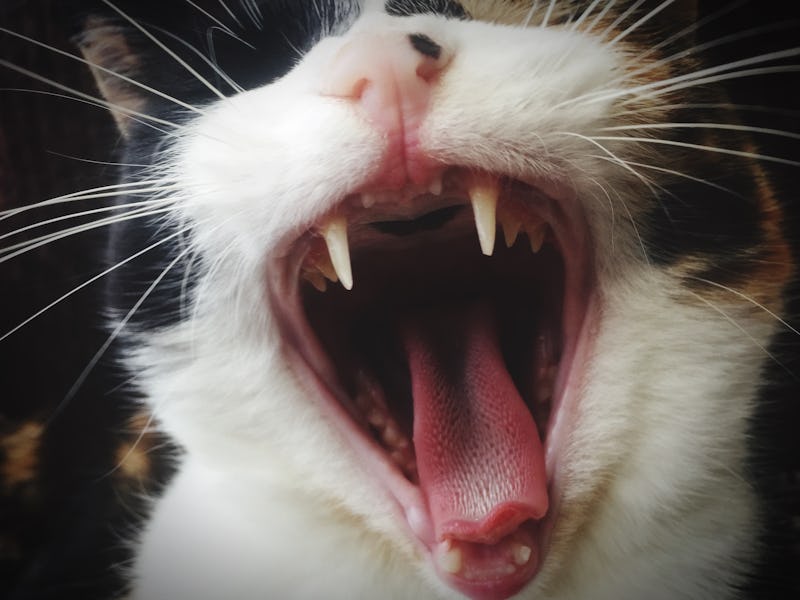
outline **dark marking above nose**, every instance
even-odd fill
[[[423,34],[410,34],[408,37],[413,47],[422,54],[435,60],[438,60],[441,55],[442,47],[435,42],[429,37]]]

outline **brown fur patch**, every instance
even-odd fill
[[[0,474],[3,486],[8,491],[29,483],[36,479],[38,473],[41,439],[44,428],[43,424],[35,421],[25,421],[16,430],[0,439],[0,448],[3,454],[3,461],[0,465]]]
[[[111,104],[110,110],[121,132],[127,136],[132,113],[140,112],[144,109],[146,102],[139,88],[119,76],[133,79],[140,68],[139,57],[132,51],[120,28],[101,18],[94,17],[87,19],[84,32],[77,40],[81,52],[89,64],[101,95]]]
[[[714,259],[700,256],[691,256],[675,265],[672,271],[676,276],[684,279],[687,286],[708,301],[732,304],[750,309],[753,314],[767,320],[775,319],[769,312],[777,314],[782,312],[785,299],[783,293],[796,271],[790,244],[784,229],[784,211],[775,196],[774,188],[767,173],[757,160],[752,159],[747,166],[756,185],[755,190],[759,219],[758,225],[762,238],[757,247],[752,249],[751,256],[742,258],[740,271],[736,273],[736,280],[720,283],[704,275],[714,270]],[[758,149],[751,142],[743,142],[740,148],[743,152],[758,153]]]
[[[115,475],[121,483],[142,487],[153,479],[154,463],[151,454],[159,442],[157,433],[155,432],[150,413],[146,411],[139,411],[129,419],[127,429],[116,449],[114,454],[115,466]]]

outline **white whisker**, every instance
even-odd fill
[[[114,105],[96,98],[92,100],[86,98],[42,90],[21,88],[0,88],[0,90],[5,91],[23,92],[33,94],[44,95],[80,103],[96,107],[102,109],[107,115],[109,108],[120,112],[124,112],[123,107]],[[171,136],[175,133],[163,129],[141,118],[136,117],[129,113],[126,117],[133,121],[139,123],[156,131],[166,136]],[[180,127],[179,125],[173,124],[174,127]]]
[[[233,11],[228,7],[224,0],[218,0],[218,2],[222,7],[234,21],[238,26],[239,28],[243,30],[244,26]]]
[[[224,100],[227,97],[214,86],[190,65],[179,56],[134,19],[117,7],[109,0],[102,0],[102,2],[111,8],[141,32],[149,39],[193,76],[208,89],[219,98]]]
[[[15,236],[25,232],[56,223],[68,220],[75,219],[95,214],[119,210],[126,210],[132,207],[137,207],[159,205],[167,203],[174,203],[172,199],[159,200],[158,199],[108,206],[66,214],[41,221],[4,233],[0,234],[0,240]]]
[[[700,79],[693,79],[645,94],[641,95],[637,98],[631,98],[622,102],[623,106],[635,100],[640,100],[644,98],[652,98],[687,88],[730,80],[763,75],[800,72],[800,65],[786,65],[782,66],[765,67],[736,71],[729,73],[718,74]],[[650,88],[656,87],[654,86],[647,86]]]
[[[538,0],[533,0],[531,7],[528,12],[522,26],[524,28],[529,26],[538,8]]]
[[[750,0],[739,0],[727,3],[723,8],[694,22],[672,35],[646,49],[640,56],[639,60],[646,58],[664,47],[668,47],[680,39],[699,30],[706,25],[718,19]],[[694,54],[728,42],[738,40],[756,34],[762,30],[769,30],[770,26],[755,28],[709,41],[699,45],[694,45],[684,50],[653,63],[655,65],[667,64],[690,54]],[[658,67],[647,65],[644,72]]]
[[[800,162],[773,156],[757,153],[692,143],[661,139],[657,138],[637,137],[615,136],[594,136],[590,138],[599,141],[622,141],[672,146],[705,151],[760,160],[793,166],[800,166]]]
[[[178,261],[182,259],[187,251],[185,250],[177,255],[152,282],[124,317],[117,325],[80,374],[61,401],[57,405],[47,419],[46,426],[54,420],[75,395],[104,354],[126,326],[130,320]]]
[[[645,185],[650,190],[654,197],[659,197],[653,187],[653,183],[634,169],[624,160],[617,156],[603,145],[591,138],[572,132],[556,132],[557,135],[564,135],[578,138],[588,142],[596,146],[608,156],[606,160],[618,165],[631,173]],[[649,258],[643,238],[641,236],[632,213],[627,205],[622,198],[618,196],[628,216],[643,253],[644,258],[649,262]]]
[[[544,28],[548,25],[554,9],[555,4],[555,0],[550,0],[549,4],[542,21],[540,27]]]
[[[210,20],[218,25],[221,30],[235,39],[245,44],[249,45],[223,22],[212,14],[201,7],[192,0],[183,0],[200,13],[202,14]]]
[[[120,167],[126,167],[146,169],[152,167],[152,165],[132,163],[125,163],[84,158],[66,154],[51,150],[46,150],[46,153],[73,161],[103,166]]]
[[[169,235],[152,244],[110,267],[73,288],[68,292],[64,294],[24,320],[8,331],[0,336],[0,342],[11,336],[31,322],[57,305],[85,288],[133,260],[184,233],[184,231],[180,231]]]
[[[586,30],[589,31],[593,31],[609,11],[615,4],[616,0],[609,0],[603,8],[595,17],[592,22]]]
[[[174,34],[161,28],[153,28],[171,38],[185,47],[197,56],[203,61],[227,84],[238,93],[242,93],[246,90],[231,78],[216,63],[194,46],[185,40]]]
[[[611,115],[612,118],[631,115],[651,112],[662,113],[666,110],[708,110],[706,109],[729,111],[744,112],[748,111],[765,113],[777,116],[800,118],[800,110],[785,109],[762,105],[754,105],[722,102],[716,103],[711,102],[707,103],[688,103],[679,102],[673,103],[644,106],[633,108],[628,108],[624,111]]]
[[[737,131],[777,136],[800,140],[800,134],[775,129],[743,125],[723,123],[710,123],[700,122],[696,123],[688,122],[670,122],[666,123],[652,123],[637,125],[625,125],[600,128],[599,131],[617,131],[671,129],[697,128],[701,129],[722,130]]]
[[[647,14],[642,17],[626,29],[620,33],[608,43],[610,47],[614,45],[619,41],[623,39],[659,13],[673,3],[676,0],[663,0],[662,2]]]
[[[0,26],[0,31],[14,37],[18,38],[62,56],[66,57],[84,64],[100,71],[111,75],[123,81],[176,104],[193,112],[201,114],[205,113],[196,107],[129,77],[75,55],[29,37],[4,28]]]
[[[136,209],[124,215],[119,215],[98,220],[91,223],[69,228],[55,233],[42,236],[4,248],[0,249],[0,264],[43,246],[68,237],[117,223],[129,220],[169,213],[175,209],[170,206],[162,209],[150,210]]]
[[[797,71],[800,67],[795,65],[766,67],[759,69],[743,70],[723,75],[719,74],[746,66],[784,59],[800,55],[800,47],[791,49],[767,53],[744,59],[733,61],[666,79],[653,81],[627,88],[607,88],[566,100],[556,105],[553,109],[559,109],[575,103],[589,104],[593,102],[603,102],[625,96],[631,97],[622,104],[655,96],[687,87],[725,80],[754,75]],[[631,78],[634,73],[630,73],[609,84],[610,86]],[[651,94],[642,94],[657,88],[662,88]],[[646,72],[650,67],[639,72]],[[716,74],[718,78],[710,77]]]
[[[126,107],[103,100],[67,86],[3,59],[0,59],[0,66],[4,67],[68,93],[75,97],[85,99],[90,103],[105,107],[110,110],[134,116],[167,126],[174,129],[182,129],[181,125],[150,115],[133,110]],[[169,136],[169,132],[163,132]]]
[[[25,212],[64,203],[82,201],[94,199],[115,197],[126,195],[171,191],[179,189],[177,185],[162,186],[138,187],[151,182],[142,181],[109,185],[79,191],[31,204],[10,209],[0,212],[0,221],[4,220]],[[157,183],[162,180],[152,180],[152,183]]]
[[[686,291],[700,301],[719,314],[740,331],[757,347],[768,357],[794,379],[798,379],[796,375],[751,334],[733,318],[720,308],[713,303],[707,300],[697,293],[687,289]]]
[[[585,20],[593,12],[594,8],[598,5],[601,0],[593,0],[591,3],[571,25],[569,30],[573,31],[577,30],[580,26]]]
[[[721,289],[742,299],[763,311],[782,325],[788,330],[796,335],[800,336],[800,332],[778,315],[765,306],[754,299],[730,287],[704,278],[693,276],[686,276],[690,279]]]
[[[601,39],[605,40],[610,33],[619,25],[627,19],[629,15],[639,8],[646,0],[637,0],[634,4],[630,6],[624,11],[604,30],[600,36]]]

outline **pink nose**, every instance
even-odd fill
[[[358,33],[342,47],[334,58],[322,84],[322,95],[353,100],[371,124],[386,136],[393,156],[400,155],[406,164],[407,177],[413,181],[426,177],[416,167],[420,161],[416,154],[418,130],[427,113],[430,100],[437,77],[450,60],[451,54],[424,34],[384,34]]]

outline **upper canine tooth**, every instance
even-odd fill
[[[484,255],[491,256],[494,249],[496,229],[496,213],[499,190],[496,179],[485,176],[473,176],[468,188],[468,193],[472,206],[481,249]]]
[[[329,255],[336,274],[344,287],[349,290],[353,288],[353,282],[352,269],[350,260],[348,240],[347,235],[347,220],[343,217],[335,217],[328,222],[323,228],[322,233],[327,246]]]

